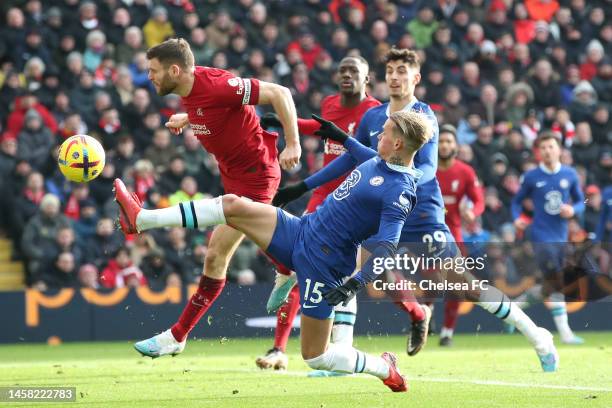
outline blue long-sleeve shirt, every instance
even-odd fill
[[[424,113],[432,125],[433,133],[431,138],[416,154],[414,160],[414,167],[422,172],[422,176],[418,179],[417,198],[417,204],[405,223],[405,228],[411,231],[430,231],[434,226],[444,225],[444,206],[441,192],[436,176],[438,153],[438,139],[439,131],[436,116],[428,105],[415,99],[402,110]],[[378,136],[382,131],[384,124],[389,117],[389,103],[371,109],[366,112],[362,118],[355,138],[364,145],[376,150],[378,143]],[[343,154],[318,172],[305,179],[306,186],[310,189],[317,187],[346,173],[355,166],[355,160],[351,155]]]
[[[521,215],[523,201],[527,198],[531,199],[534,207],[533,216],[533,222],[531,226],[531,239],[535,242],[566,242],[568,238],[568,220],[560,217],[560,209],[562,205],[571,203],[574,209],[575,215],[581,214],[584,210],[584,196],[580,188],[578,176],[575,170],[570,167],[561,165],[554,171],[550,171],[542,165],[524,174],[520,190],[513,199],[511,209],[514,220]]]

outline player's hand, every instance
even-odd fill
[[[304,181],[300,181],[302,182],[279,189],[272,202],[272,205],[281,208],[285,206],[290,202],[295,200],[303,195],[308,189]]]
[[[351,278],[346,282],[342,285],[328,291],[323,294],[323,296],[326,300],[330,306],[335,306],[342,303],[345,307],[348,303],[356,294],[362,287],[362,285],[356,278]]]
[[[279,161],[281,168],[285,170],[289,170],[296,166],[299,162],[301,154],[301,146],[298,144],[289,146],[288,144],[279,156]]]
[[[565,219],[568,219],[573,217],[575,213],[573,206],[568,204],[562,204],[560,208],[560,216]]]
[[[475,221],[476,217],[474,213],[471,209],[466,208],[461,211],[461,215],[464,220],[468,223],[472,223]]]
[[[346,133],[332,122],[324,119],[314,114],[311,117],[321,124],[320,129],[314,132],[315,135],[319,136],[323,139],[329,138],[342,144],[348,139],[349,135]]]
[[[282,124],[277,114],[272,112],[270,112],[262,115],[260,119],[260,126],[265,130],[272,127],[278,128],[282,128]]]
[[[182,133],[184,127],[189,124],[188,115],[185,113],[181,113],[179,114],[175,114],[171,116],[165,124],[166,127],[173,133],[177,135]]]
[[[515,227],[518,231],[522,231],[526,229],[528,226],[528,224],[526,220],[521,217],[519,217],[514,221],[514,225]]]

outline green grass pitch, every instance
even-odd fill
[[[405,355],[405,337],[361,337],[356,339],[356,346],[368,352],[378,354],[387,349],[398,354],[401,370],[409,380],[409,393],[391,393],[378,379],[363,375],[331,378],[305,378],[309,368],[300,359],[297,339],[292,339],[288,347],[290,357],[289,370],[284,373],[261,371],[255,367],[254,358],[270,347],[271,339],[205,339],[189,342],[184,353],[174,358],[166,357],[154,360],[141,357],[132,349],[132,342],[93,343],[72,343],[55,346],[28,344],[0,346],[0,386],[22,385],[77,386],[77,401],[73,403],[0,403],[0,406],[29,407],[83,406],[88,407],[316,407],[612,407],[612,332],[585,333],[587,343],[582,346],[559,346],[561,369],[556,373],[542,373],[534,352],[521,335],[458,335],[451,350],[437,347],[437,337],[433,337],[427,347],[415,358]]]

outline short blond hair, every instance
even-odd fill
[[[406,143],[406,148],[412,152],[416,151],[429,141],[432,135],[432,127],[430,122],[424,114],[410,111],[399,111],[391,114],[389,118],[394,123],[397,134],[401,136]]]

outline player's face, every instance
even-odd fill
[[[340,63],[338,70],[338,85],[341,93],[347,95],[353,95],[361,93],[368,79],[365,65],[355,58],[345,58]]]
[[[546,165],[553,166],[560,162],[561,150],[559,144],[553,140],[550,139],[542,141],[539,145],[539,149],[542,160]]]
[[[378,139],[378,144],[377,148],[379,156],[384,159],[387,160],[399,149],[401,142],[395,133],[395,125],[392,121],[388,119],[385,123],[383,127],[383,131],[379,134]]]
[[[421,76],[418,68],[409,66],[409,65],[401,60],[395,60],[393,61],[389,61],[386,66],[386,73],[385,77],[386,83],[389,89],[389,96],[392,98],[396,98],[401,99],[413,97],[416,85],[420,82]]]
[[[153,84],[158,95],[163,96],[173,93],[178,84],[177,79],[173,79],[170,71],[174,71],[178,68],[175,64],[166,69],[157,58],[149,59],[149,67],[148,69],[149,73],[148,78]]]
[[[439,145],[438,150],[439,148],[438,154],[440,159],[446,160],[451,158],[455,156],[457,152],[457,144],[453,135],[446,132],[444,132],[439,135]]]

